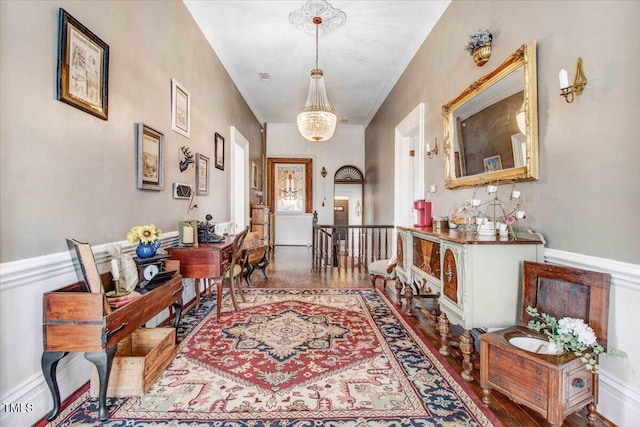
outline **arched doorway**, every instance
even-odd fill
[[[364,215],[364,202],[363,198],[364,182],[364,176],[360,169],[352,165],[346,165],[339,168],[334,175],[334,225],[362,225],[362,219]]]

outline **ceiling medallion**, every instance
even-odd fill
[[[346,13],[340,10],[335,8],[325,0],[308,0],[301,8],[290,13],[289,18],[290,23],[294,26],[301,29],[310,35],[314,35],[317,28],[313,21],[314,16],[322,19],[322,25],[320,30],[324,36],[329,33],[334,29],[342,25],[346,22]]]

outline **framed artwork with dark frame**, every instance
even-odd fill
[[[251,185],[252,189],[256,189],[256,191],[259,187],[259,180],[258,165],[254,162],[252,160],[251,165],[252,169],[251,170]]]
[[[190,93],[177,80],[172,78],[171,81],[172,85],[171,98],[171,120],[172,130],[190,139]]]
[[[215,135],[215,166],[217,169],[224,170],[224,150],[225,140],[220,134],[216,132]]]
[[[502,166],[501,157],[499,154],[494,156],[488,157],[483,159],[484,163],[484,168],[485,172],[491,172],[495,171],[502,170]]]
[[[159,191],[163,189],[164,181],[164,135],[161,133],[141,123],[137,123],[137,188],[145,190],[154,190]]]
[[[196,167],[196,195],[209,195],[209,157],[203,155],[199,153],[196,153]]]
[[[58,46],[57,83],[57,99],[104,120],[108,120],[108,78],[109,46],[62,8],[59,8]]]

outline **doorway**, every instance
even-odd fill
[[[231,220],[233,224],[233,234],[236,234],[243,230],[249,221],[249,142],[234,126],[231,126],[231,163],[232,167],[231,174],[231,198],[230,202],[231,212]]]
[[[424,130],[425,103],[420,103],[401,123],[396,126],[395,133],[394,210],[394,225],[413,225],[413,201],[424,199],[425,163],[425,154],[424,150],[425,142]]]
[[[349,225],[349,198],[342,196],[336,196],[334,200],[334,210],[333,221],[334,225],[339,226],[344,226]],[[346,238],[347,230],[346,228],[338,228],[338,232],[339,240],[343,240]]]

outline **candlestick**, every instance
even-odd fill
[[[120,278],[120,274],[119,270],[118,261],[117,259],[112,259],[111,262],[111,270],[112,276],[114,280],[118,280]]]

